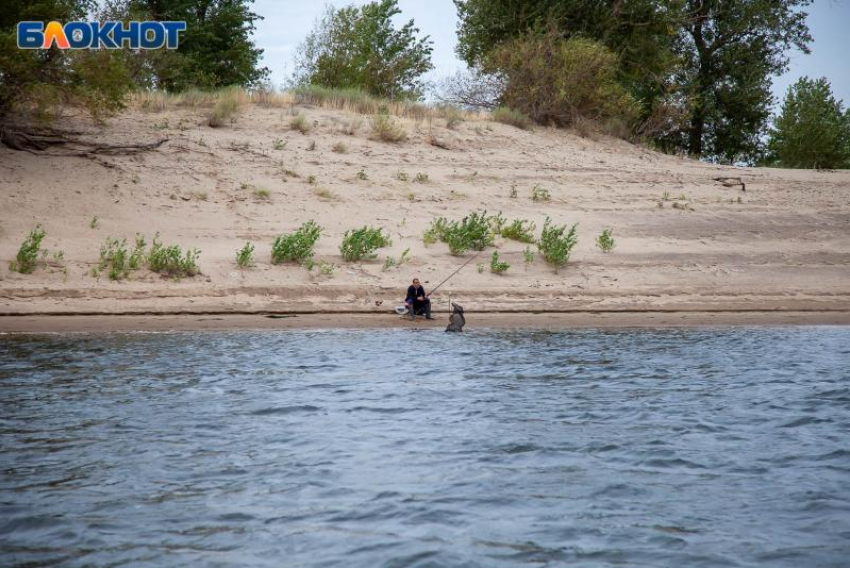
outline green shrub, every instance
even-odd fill
[[[491,116],[494,121],[506,124],[525,130],[531,130],[533,126],[533,121],[525,114],[517,110],[515,110],[505,107],[497,107],[491,111]]]
[[[545,201],[551,201],[551,196],[549,191],[539,185],[535,185],[532,191],[532,200],[536,202]]]
[[[284,262],[294,262],[303,263],[313,257],[313,247],[320,237],[322,228],[311,220],[301,225],[299,229],[293,233],[279,235],[274,241],[272,245],[272,254],[271,259],[273,264],[278,264]]]
[[[128,264],[129,269],[134,270],[138,269],[146,263],[147,257],[145,253],[146,243],[144,236],[138,233],[137,232],[135,239],[135,243],[133,251],[129,257]]]
[[[30,233],[23,243],[22,243],[16,256],[16,260],[10,263],[10,270],[19,272],[23,274],[33,273],[36,267],[41,245],[46,233],[42,226],[39,223]]]
[[[593,40],[577,36],[567,39],[555,28],[545,34],[533,31],[502,44],[491,53],[485,65],[489,71],[501,74],[506,84],[500,100],[508,107],[526,114],[537,124],[564,126],[572,126],[582,119],[602,122],[617,119],[631,125],[639,112],[639,105],[623,85],[618,82],[619,65],[618,56],[604,45]]]
[[[601,233],[596,240],[597,247],[601,250],[606,253],[611,252],[615,247],[615,241],[612,236],[613,230],[610,228],[605,228]]]
[[[415,175],[413,182],[418,183],[427,183],[429,180],[429,176],[425,173],[420,172]]]
[[[526,247],[526,249],[524,249],[523,254],[524,260],[526,267],[532,264],[534,260],[534,254],[531,249],[530,247]]]
[[[499,261],[499,255],[497,251],[494,251],[491,258],[490,267],[492,273],[501,274],[508,270],[508,269],[511,266],[507,263]]]
[[[253,258],[254,245],[247,241],[244,246],[236,252],[236,259],[237,265],[241,268],[247,268],[253,266],[254,263]]]
[[[129,273],[129,258],[126,246],[126,239],[119,240],[112,238],[107,238],[106,243],[100,248],[100,261],[98,267],[100,272],[107,270],[108,274],[110,280],[120,280],[126,277]]]
[[[540,240],[538,242],[538,248],[545,260],[551,264],[557,269],[567,264],[569,260],[571,251],[577,243],[577,237],[576,232],[577,224],[576,222],[567,233],[566,225],[558,227],[552,224],[551,219],[547,216],[542,232]]]
[[[426,245],[435,243],[443,240],[449,225],[448,220],[444,217],[440,217],[432,220],[430,227],[425,232],[423,236],[423,240]]]
[[[441,217],[433,220],[430,227],[423,236],[424,244],[431,244],[439,240],[447,244],[451,253],[458,256],[469,250],[481,250],[494,244],[496,232],[494,228],[500,225],[499,219],[504,220],[500,213],[489,217],[485,211],[481,213],[474,212],[463,218],[460,222],[454,221],[449,222],[446,218]]]
[[[391,243],[389,237],[384,235],[381,228],[374,228],[365,226],[359,229],[349,230],[345,232],[342,243],[340,246],[340,251],[344,259],[349,262],[375,258],[374,251],[382,247],[389,246]]]
[[[399,125],[387,114],[379,114],[371,119],[371,138],[387,142],[397,143],[406,140],[408,136],[404,128]]]
[[[524,219],[517,219],[507,226],[502,228],[501,233],[502,237],[525,243],[535,243],[535,238],[533,233],[536,228],[534,223]]]
[[[200,273],[197,261],[201,251],[194,249],[186,249],[185,255],[178,245],[164,246],[157,235],[153,238],[147,260],[149,269],[164,276],[177,278],[194,276]]]

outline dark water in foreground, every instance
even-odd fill
[[[0,565],[303,566],[503,566],[524,564],[586,566],[849,566],[850,555],[850,328],[795,328],[542,332],[478,331],[459,336],[432,331],[320,331],[85,335],[0,337]]]

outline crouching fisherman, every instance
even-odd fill
[[[445,331],[448,332],[462,332],[465,324],[464,310],[463,307],[455,303],[452,303],[452,311],[449,318],[450,322]]]
[[[411,319],[415,319],[416,315],[424,315],[428,320],[433,319],[431,312],[431,305],[430,300],[423,287],[422,287],[418,278],[414,278],[412,285],[408,287],[407,294],[405,302],[408,308],[408,314]]]

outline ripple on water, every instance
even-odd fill
[[[479,331],[458,337],[434,331],[337,331],[5,336],[0,344],[0,566],[65,565],[404,566],[507,566],[527,563],[590,566],[844,566],[850,554],[850,448],[846,442],[850,424],[850,329],[840,327],[606,331]],[[411,342],[423,356],[409,357]]]

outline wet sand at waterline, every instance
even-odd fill
[[[532,132],[480,119],[467,120],[451,131],[440,118],[427,121],[397,118],[410,135],[409,141],[393,144],[369,139],[369,117],[314,107],[297,107],[313,127],[307,135],[289,129],[292,109],[248,106],[225,128],[206,127],[203,109],[175,108],[161,112],[128,111],[100,127],[71,117],[67,122],[87,139],[111,143],[168,141],[155,150],[131,156],[57,157],[0,149],[0,314],[298,313],[341,313],[390,314],[414,275],[430,290],[472,255],[452,256],[442,242],[426,246],[421,235],[436,216],[458,219],[477,209],[535,222],[538,237],[547,215],[559,224],[578,223],[579,241],[568,266],[556,272],[537,254],[532,265],[524,262],[526,244],[499,238],[496,243],[502,261],[512,265],[503,276],[489,272],[489,248],[441,289],[436,308],[445,309],[449,296],[472,312],[610,311],[647,312],[831,312],[850,309],[850,172],[808,171],[718,166],[666,155],[606,137],[582,138],[568,131],[539,128]],[[90,275],[107,237],[132,239],[137,232],[151,239],[157,232],[164,243],[200,249],[201,276],[175,281],[141,270],[120,282]],[[270,264],[271,241],[312,218],[324,228],[315,250],[317,259],[337,266],[330,276],[296,266]],[[339,247],[344,231],[368,224],[385,228],[393,241],[375,260],[349,264],[340,258]],[[47,265],[26,276],[8,269],[23,239],[39,223],[46,229]],[[256,267],[238,270],[234,253],[248,240],[255,244]],[[613,228],[617,248],[605,255],[593,241],[604,227]],[[747,191],[722,185],[713,177],[742,177]],[[398,258],[409,248],[409,262],[384,270],[385,257]],[[550,201],[531,200],[535,185],[550,192]],[[353,136],[342,131],[361,121]],[[428,143],[435,136],[445,148]],[[345,153],[331,150],[344,143]],[[52,260],[58,250],[65,259]]]

